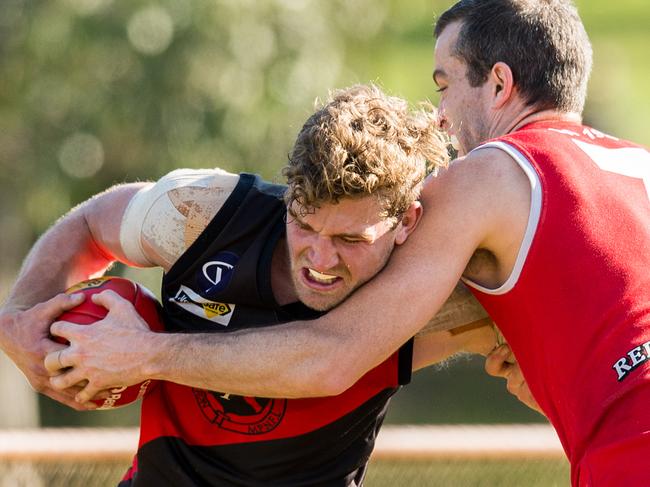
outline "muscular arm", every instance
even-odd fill
[[[115,187],[90,199],[72,210],[53,225],[37,242],[28,254],[3,310],[25,310],[50,298],[57,293],[61,292],[74,283],[94,275],[103,273],[114,260],[125,260],[119,245],[119,231],[122,215],[131,198],[143,184],[129,184]]]
[[[171,177],[164,178],[156,185],[140,183],[117,186],[92,198],[74,209],[44,234],[30,252],[7,301],[0,312],[0,346],[21,369],[35,389],[69,405],[77,405],[72,399],[76,390],[61,393],[51,389],[48,375],[43,366],[43,359],[49,353],[60,349],[61,345],[49,340],[50,325],[62,311],[77,304],[79,300],[73,296],[63,295],[50,299],[74,283],[103,272],[116,260],[131,264],[168,268],[200,232],[225,200],[236,183],[238,176],[214,170],[201,172],[191,171],[176,173]],[[137,192],[139,201],[154,198],[171,202],[168,206],[145,208],[141,218],[129,218],[125,240],[122,219]],[[164,241],[157,240],[155,230],[145,237],[140,230],[146,225],[153,230],[162,223],[155,218],[164,219],[168,224]],[[196,187],[182,185],[196,180],[203,177]],[[200,212],[193,203],[207,199],[208,203],[200,204]],[[125,252],[122,242],[127,242],[130,252]],[[147,191],[141,191],[147,185]]]
[[[211,384],[214,389],[234,393],[267,396],[301,397],[341,393],[367,371],[378,364],[423,327],[447,299],[476,249],[485,248],[495,252],[498,264],[485,277],[485,283],[505,281],[511,270],[527,222],[530,188],[509,157],[498,154],[496,158],[479,157],[455,165],[442,175],[428,183],[423,195],[425,212],[417,231],[396,251],[385,269],[342,304],[317,321],[299,322],[267,329],[204,337],[201,341],[188,336],[176,341],[164,336],[156,337],[151,345],[161,351],[158,358],[145,366],[147,375],[183,383],[186,377],[195,377]],[[191,358],[199,355],[208,359],[198,368]],[[512,228],[517,234],[503,230]]]
[[[318,320],[225,334],[179,335],[143,333],[133,339],[147,354],[131,378],[151,377],[238,394],[272,397],[303,397],[338,394],[358,380],[365,372],[383,361],[395,350],[423,327],[448,298],[476,248],[484,248],[497,252],[497,262],[509,262],[509,266],[491,266],[481,282],[486,285],[505,281],[515,260],[509,253],[513,248],[515,256],[526,222],[530,188],[493,161],[477,158],[456,165],[442,175],[428,183],[423,195],[426,211],[418,229],[393,255],[389,263],[379,276],[362,287],[345,302]],[[521,233],[514,237],[503,228],[513,228]],[[117,368],[114,376],[132,383],[126,375],[119,375]],[[514,163],[505,156],[506,169]],[[97,381],[94,386],[114,385]],[[83,334],[82,326],[74,334]],[[512,218],[511,211],[520,211]]]
[[[53,390],[49,385],[49,378],[43,366],[43,359],[46,354],[60,347],[49,339],[49,325],[62,311],[79,303],[78,298],[62,295],[50,300],[54,296],[67,288],[72,283],[105,270],[120,252],[110,253],[107,249],[115,246],[114,235],[119,225],[119,218],[108,218],[105,228],[96,226],[89,215],[96,213],[120,214],[132,195],[139,189],[139,185],[124,185],[112,189],[80,205],[60,220],[40,238],[27,257],[16,282],[0,312],[0,347],[19,368],[27,378],[34,389],[66,404],[75,406],[72,400],[75,390],[67,393]]]
[[[80,397],[82,401],[92,397],[95,392],[121,385],[131,385],[150,378],[157,378],[199,388],[224,391],[223,377],[213,373],[212,367],[219,361],[213,352],[221,339],[218,334],[154,334],[137,316],[129,303],[109,291],[94,297],[94,301],[110,310],[101,327],[87,327],[64,323],[54,323],[53,330],[69,339],[73,345],[60,356],[53,354],[46,361],[53,370],[58,370],[60,360],[73,369],[51,380],[60,388],[88,379],[90,383]],[[458,284],[454,292],[443,308],[442,316],[435,316],[415,337],[412,366],[414,370],[439,362],[461,351],[486,354],[495,347],[496,336],[492,323],[485,311],[462,284]],[[279,383],[273,385],[277,389],[265,389],[265,394],[286,397],[300,397],[329,395],[320,383],[315,387],[293,391]],[[255,396],[260,387],[264,387],[265,373],[260,371],[253,382],[242,385],[238,393]],[[138,351],[129,355],[129,360],[116,361],[115,357],[123,354],[125,349]]]
[[[346,389],[368,370],[380,363],[418,331],[441,306],[453,289],[479,240],[478,229],[460,228],[456,217],[442,218],[444,200],[437,190],[443,187],[441,179],[429,185],[424,196],[428,208],[437,207],[436,211],[425,211],[419,227],[404,245],[395,251],[388,265],[379,276],[362,287],[349,299],[318,320],[215,336],[203,335],[200,340],[191,336],[152,336],[152,348],[162,351],[147,366],[146,374],[152,377],[185,384],[189,376],[213,385],[213,389],[247,395],[298,397],[338,394]],[[200,366],[192,359],[197,355],[207,359]],[[457,237],[458,233],[464,233],[464,240]],[[461,255],[456,259],[449,257],[455,254]],[[440,238],[444,234],[452,237]]]

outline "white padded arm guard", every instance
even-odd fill
[[[135,194],[124,213],[120,230],[120,242],[126,258],[135,265],[146,267],[159,266],[168,269],[197,237],[219,210],[237,184],[239,176],[219,169],[196,170],[188,169],[179,169],[168,174],[155,183],[144,187]]]

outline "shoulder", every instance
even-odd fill
[[[426,214],[443,210],[447,225],[461,234],[456,237],[459,245],[469,238],[474,246],[473,252],[478,249],[484,249],[497,256],[500,262],[508,263],[526,226],[529,214],[531,191],[531,184],[525,172],[509,153],[493,145],[481,146],[468,154],[452,162],[449,167],[426,184],[422,199]]]
[[[221,208],[236,186],[240,176],[218,169],[178,169],[166,175],[156,182],[145,186],[133,196],[126,210],[122,221],[120,237],[122,247],[129,261],[144,266],[161,266],[167,270],[185,250],[200,234]]]
[[[516,191],[525,176],[511,156],[501,149],[491,146],[481,146],[463,157],[453,160],[447,168],[441,171],[435,176],[428,178],[423,191],[423,199],[425,203],[429,201],[437,205],[444,204],[454,205],[458,211],[463,209],[474,210],[482,209],[483,214],[502,196],[506,197],[510,191]]]
[[[465,205],[469,205],[473,202],[482,206],[487,202],[497,202],[500,196],[509,197],[514,193],[529,191],[526,175],[512,153],[506,150],[508,146],[497,143],[480,146],[468,154],[452,161],[448,167],[427,183],[427,191],[432,194],[456,195],[465,201]]]
[[[173,190],[191,187],[214,188],[221,192],[228,189],[232,190],[239,180],[239,175],[228,172],[219,168],[203,169],[188,169],[184,168],[175,170],[167,174],[157,181],[153,186],[160,193],[166,192]]]

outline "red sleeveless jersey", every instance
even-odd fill
[[[602,465],[603,458],[633,458],[624,454],[625,448],[636,448],[636,458],[650,457],[650,154],[641,147],[578,124],[559,122],[546,122],[533,124],[479,147],[497,147],[509,153],[528,174],[532,187],[532,205],[527,235],[511,278],[500,289],[490,290],[475,285],[474,293],[496,322],[514,351],[532,393],[556,429],[572,465],[574,485],[625,485],[620,478],[604,480],[603,472],[616,470]],[[600,477],[592,475],[594,468],[583,466],[587,458],[601,458]],[[598,456],[596,451],[612,453]]]

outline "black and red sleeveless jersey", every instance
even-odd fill
[[[139,448],[133,465],[119,486],[356,486],[361,485],[369,457],[389,400],[400,385],[409,382],[411,373],[412,341],[362,378],[340,396],[303,399],[276,399],[239,396],[163,382],[143,399]],[[284,237],[286,209],[281,197],[286,187],[263,182],[258,176],[242,174],[235,190],[203,232],[163,278],[162,293],[166,327],[169,331],[226,333],[245,328],[269,326],[297,319],[314,319],[320,314],[298,303],[280,307],[274,299],[271,288],[271,257],[278,240]]]

